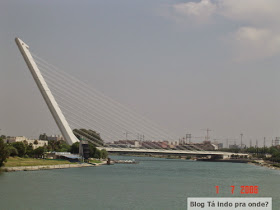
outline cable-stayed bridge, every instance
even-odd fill
[[[31,73],[61,132],[68,144],[72,144],[80,140],[75,136],[82,136],[84,140],[90,141],[97,147],[101,149],[105,149],[109,152],[123,152],[146,153],[175,154],[190,154],[213,155],[230,155],[231,153],[218,152],[212,151],[205,151],[194,145],[180,145],[176,143],[177,137],[141,115],[140,115],[116,101],[106,96],[88,85],[54,66],[30,51],[29,46],[16,37],[16,42],[21,53]],[[111,142],[124,139],[124,134],[127,138],[128,133],[130,135],[134,134],[139,143],[138,148],[124,148],[116,146],[112,147],[106,146],[106,142]],[[171,146],[163,147],[159,146],[158,141],[169,142]]]

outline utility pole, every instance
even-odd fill
[[[209,141],[210,138],[209,133],[211,131],[213,131],[208,128],[206,129],[201,129],[207,132],[207,134],[205,138],[206,141]]]
[[[264,136],[264,149],[266,145],[266,138]]]
[[[190,143],[188,144],[190,144],[191,140],[191,134],[188,134],[187,132],[186,137],[186,144]]]
[[[125,140],[128,140],[128,134],[131,133],[127,131],[123,134],[125,134]]]
[[[181,144],[185,145],[185,137],[183,137],[182,140],[183,143]]]
[[[241,138],[241,150],[242,148],[242,143],[243,145],[242,141],[243,133],[240,134]]]
[[[252,147],[252,139],[250,139],[250,147]]]

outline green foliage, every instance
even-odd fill
[[[26,146],[26,155],[30,157],[33,157],[34,153],[33,146],[31,142],[30,144]]]
[[[20,157],[24,157],[24,156],[26,153],[26,145],[22,142],[16,142],[12,143],[12,146],[17,149],[18,153],[19,158]]]
[[[34,152],[33,151],[35,157],[40,158],[42,157],[45,151],[45,148],[43,147],[39,147],[35,149]]]
[[[7,160],[8,156],[9,156],[9,152],[6,145],[2,139],[0,137],[0,167],[2,167]]]
[[[106,159],[108,156],[108,152],[104,149],[102,149],[100,153],[101,153],[101,159]]]
[[[101,151],[96,148],[90,141],[89,144],[90,156],[91,158],[106,159],[108,156],[108,154],[106,150],[102,149]]]
[[[89,148],[90,154],[88,155],[92,158],[100,158],[95,156],[97,156],[97,150],[95,146],[91,143],[89,143]]]
[[[280,164],[272,164],[272,166],[277,167],[279,168],[280,166]]]
[[[89,143],[89,154],[90,158],[106,159],[108,156],[108,152],[105,150],[104,149],[100,151],[101,150],[98,150],[90,141]],[[70,152],[74,154],[78,154],[79,152],[79,142],[75,142],[77,143],[72,144],[70,148]]]
[[[48,143],[48,145],[47,150],[50,151],[62,152],[66,152],[70,151],[70,147],[65,141],[59,140],[61,141],[50,140]]]
[[[56,151],[59,152],[68,152],[70,149],[70,145],[69,145],[64,141],[57,141],[57,147]]]
[[[261,147],[263,148],[250,147],[243,150],[242,152],[253,154],[251,155],[256,158],[260,158],[274,162],[276,162],[280,163],[280,148],[276,146],[271,146],[273,147]],[[231,149],[225,148],[221,150],[223,151],[232,152],[238,153],[242,151],[240,149]],[[271,154],[271,157],[267,158],[266,159],[266,154]]]
[[[9,152],[9,156],[15,157],[13,156],[18,156],[18,150],[14,147],[12,145],[8,145],[7,148]]]
[[[73,143],[70,147],[70,152],[74,154],[78,154],[79,152],[79,142],[75,142],[77,143]]]

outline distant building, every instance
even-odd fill
[[[139,148],[158,149],[169,149],[188,150],[198,150],[200,149],[210,151],[216,150],[218,149],[218,145],[210,143],[212,142],[210,141],[205,141],[202,143],[195,143],[187,144],[186,142],[178,141],[148,141],[128,140],[117,140],[119,141],[115,141],[112,143],[108,143],[107,146],[111,147],[130,148]]]
[[[217,150],[218,148],[218,146],[214,144],[213,144],[209,141],[205,141],[202,143],[198,143],[194,144],[195,146],[201,149],[209,151]]]
[[[61,135],[53,135],[49,136],[45,134],[47,133],[42,133],[44,134],[40,134],[39,139],[40,140],[44,140],[51,141],[49,140],[60,141],[65,141],[64,137]]]
[[[239,149],[239,146],[236,144],[232,145],[229,145],[229,148],[232,149]]]
[[[276,137],[274,143],[275,146],[280,145],[280,137]]]
[[[6,139],[6,143],[22,142],[27,144],[29,144],[27,145],[32,144],[33,149],[35,149],[39,147],[47,146],[48,145],[48,141],[44,140],[33,140],[29,139],[24,136],[18,136],[16,137],[7,137]]]
[[[110,146],[115,147],[130,148],[143,148],[160,149],[164,149],[171,148],[171,146],[168,141],[148,141],[130,140],[118,140],[113,142],[115,143],[107,145]]]
[[[218,149],[222,149],[223,147],[223,143],[219,143],[217,144],[218,148]]]

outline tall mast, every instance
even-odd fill
[[[15,39],[15,40],[18,47],[36,83],[54,119],[62,134],[67,143],[71,145],[72,144],[79,141],[73,133],[61,110],[58,105],[39,69],[31,54],[29,50],[29,46],[23,42],[23,41],[18,38]]]

